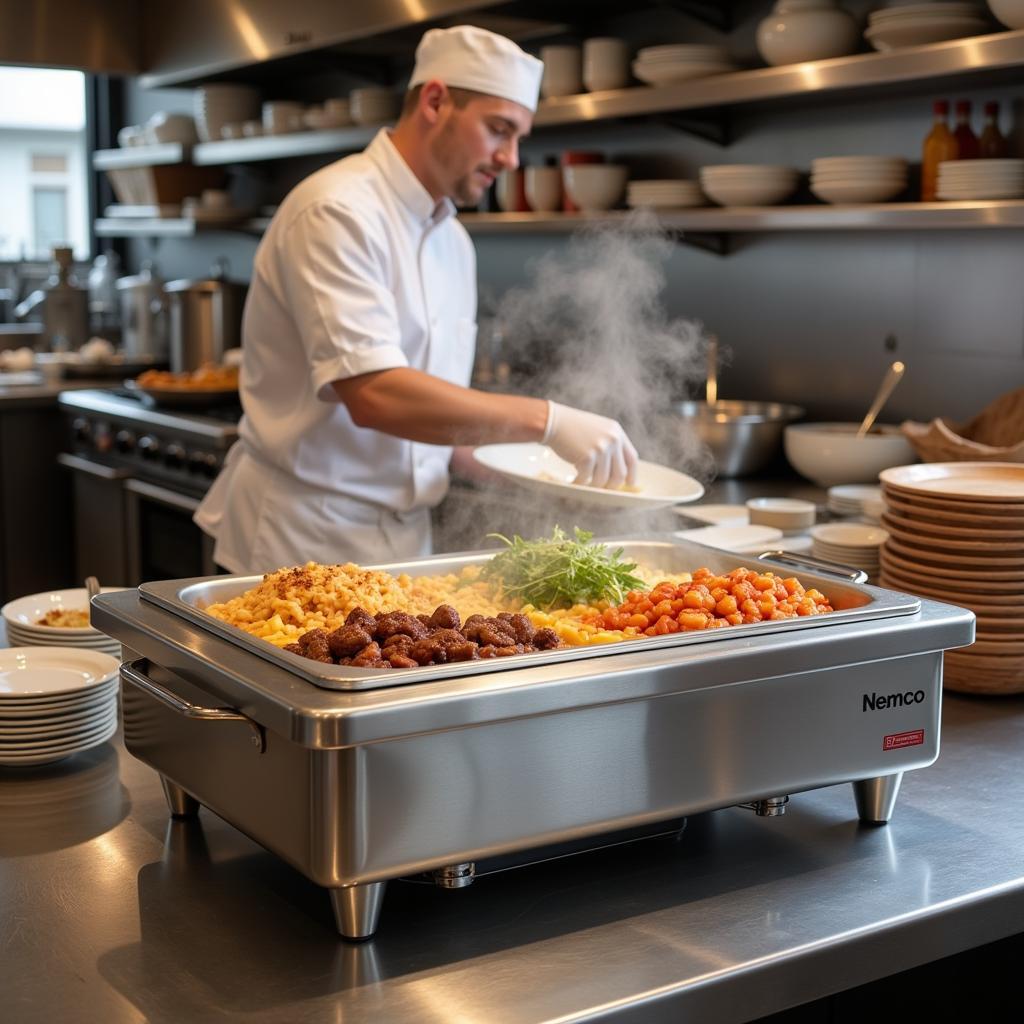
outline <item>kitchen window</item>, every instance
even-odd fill
[[[76,71],[0,66],[0,197],[0,260],[47,260],[54,245],[70,245],[76,260],[87,260],[90,254],[85,74]]]

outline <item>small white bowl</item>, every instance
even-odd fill
[[[882,469],[917,462],[914,450],[897,426],[876,426],[862,438],[855,437],[860,424],[852,423],[793,423],[784,429],[784,449],[787,459],[797,472],[823,487],[849,483],[875,483]]]
[[[1010,29],[1019,29],[1024,28],[1024,0],[988,0],[988,5],[997,19]]]
[[[813,526],[816,518],[816,507],[812,502],[796,499],[769,497],[750,498],[746,503],[751,524],[780,528],[785,533],[795,533],[803,531]]]
[[[565,189],[569,196],[580,209],[586,211],[598,211],[610,209],[618,204],[622,199],[625,191],[628,175],[628,169],[625,165],[613,164],[573,164],[562,167]]]

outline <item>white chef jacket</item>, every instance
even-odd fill
[[[364,152],[336,162],[305,179],[285,198],[258,248],[243,317],[240,439],[195,516],[196,523],[216,537],[215,560],[235,572],[258,572],[307,561],[360,561],[417,554],[429,549],[429,510],[446,496],[451,447],[416,443],[356,426],[331,386],[333,381],[405,365],[466,387],[470,380],[476,337],[476,266],[473,246],[449,199],[435,203],[382,130]]]

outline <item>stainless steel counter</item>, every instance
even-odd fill
[[[1024,699],[945,698],[942,755],[934,766],[907,774],[893,823],[880,829],[859,826],[847,785],[794,796],[784,817],[766,820],[734,808],[693,817],[680,839],[657,839],[481,878],[467,890],[445,891],[412,882],[392,883],[378,936],[364,945],[339,942],[324,892],[204,809],[198,823],[170,822],[156,775],[113,743],[46,769],[0,769],[0,986],[5,1024],[87,1021],[375,1022],[429,1024],[608,1020],[741,1022],[1016,933],[1024,919],[1024,782],[1017,767],[1024,744]]]

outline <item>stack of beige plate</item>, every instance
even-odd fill
[[[937,187],[937,197],[942,200],[983,200],[1016,199],[1024,197],[1024,160],[1004,158],[1000,159],[971,159],[944,161],[939,164]]]
[[[665,44],[640,49],[632,66],[633,73],[640,81],[653,86],[665,85],[701,77],[731,72],[737,70],[725,47],[712,44]]]
[[[120,643],[89,625],[63,625],[61,618],[52,618],[63,613],[82,613],[88,622],[89,601],[85,587],[39,593],[19,598],[7,603],[0,610],[7,633],[8,642],[13,646],[56,646],[96,650],[119,658],[121,653]],[[43,620],[49,615],[58,625],[46,625]],[[103,593],[115,591],[123,588],[105,587]]]
[[[886,507],[882,522],[891,535],[882,550],[881,585],[966,607],[977,616],[976,642],[966,648],[945,653],[945,685],[951,690],[995,694],[1024,692],[1024,465],[1012,463],[955,462],[919,464],[888,469],[880,473]]]
[[[104,742],[112,736],[117,726],[118,660],[97,651],[78,651],[55,647],[16,647],[0,650],[0,765],[27,766],[57,761]]]
[[[627,186],[627,205],[633,208],[647,207],[668,209],[701,206],[706,204],[706,200],[698,182],[681,179],[666,179],[664,180],[640,180],[630,181]]]
[[[878,523],[884,510],[881,488],[875,485],[836,485],[828,489],[828,508],[834,515],[845,517],[854,517]]]

